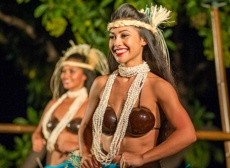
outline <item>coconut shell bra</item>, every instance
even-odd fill
[[[136,137],[140,137],[144,135],[150,131],[150,130],[155,129],[159,130],[161,128],[154,128],[155,122],[155,117],[151,111],[147,108],[142,106],[140,106],[140,102],[139,100],[138,107],[133,108],[129,116],[128,124],[127,128],[126,133],[127,136]],[[115,133],[118,121],[116,114],[112,107],[108,106],[106,109],[104,116],[102,127],[102,130],[103,134],[109,135],[113,135]]]
[[[76,118],[72,120],[66,125],[66,130],[72,133],[73,134],[78,134],[78,130],[79,130],[82,119],[80,118]],[[53,117],[47,124],[47,130],[50,132],[52,132],[59,122],[59,120],[55,117]]]

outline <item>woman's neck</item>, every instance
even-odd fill
[[[125,67],[121,65],[118,66],[118,71],[119,75],[123,77],[127,77],[129,78],[138,74],[139,73],[145,72],[149,71],[149,67],[147,63],[145,62],[143,62],[143,63],[133,67]]]
[[[79,97],[82,92],[82,90],[85,90],[87,88],[83,87],[77,90],[71,90],[67,91],[67,97],[70,98],[76,98],[78,95]]]

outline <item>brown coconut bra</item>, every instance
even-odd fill
[[[78,130],[79,130],[82,119],[80,118],[76,118],[72,120],[66,125],[66,130],[74,134],[78,134]],[[59,122],[59,120],[55,117],[53,117],[47,124],[47,130],[50,132],[52,132],[55,127],[56,127]]]
[[[134,107],[131,112],[129,116],[128,124],[127,128],[126,135],[134,137],[140,137],[144,135],[150,131],[150,130],[155,129],[159,130],[161,128],[154,128],[155,122],[155,117],[152,112],[148,108],[141,106],[140,105],[140,95],[139,98],[138,107]],[[118,122],[118,120],[115,112],[112,107],[108,106],[106,109],[104,116],[102,127],[102,133],[108,135],[112,135],[115,133]]]

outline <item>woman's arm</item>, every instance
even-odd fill
[[[179,100],[176,92],[174,88],[167,82],[159,78],[159,82],[155,83],[154,91],[156,94],[157,101],[160,106],[162,109],[167,119],[173,127],[175,130],[166,140],[156,147],[150,151],[146,152],[143,156],[143,159],[145,163],[146,163],[163,158],[176,153],[188,146],[192,143],[196,141],[196,136],[194,127],[188,114],[181,104]]]
[[[56,100],[52,100],[50,101],[49,101],[45,108],[42,116],[36,129],[32,135],[32,147],[33,151],[38,152],[40,152],[43,148],[46,143],[45,139],[43,138],[42,129],[42,125],[43,119],[45,114],[49,108],[55,101]]]
[[[192,123],[188,114],[181,104],[179,100],[176,92],[174,88],[167,82],[162,79],[157,79],[157,81],[154,81],[154,86],[152,83],[152,90],[156,96],[156,100],[168,120],[175,130],[167,139],[157,146],[152,149],[141,155],[136,155],[129,153],[122,153],[121,166],[123,165],[136,166],[141,166],[148,163],[161,159],[174,154],[180,151],[192,143],[196,141],[196,136],[194,127]]]
[[[95,159],[92,155],[90,149],[91,151],[92,143],[92,138],[93,140],[92,133],[92,120],[93,114],[99,102],[101,93],[104,88],[107,77],[105,76],[101,76],[97,78],[96,78],[91,88],[89,96],[89,101],[87,106],[86,111],[82,120],[78,136],[79,136],[79,140],[80,154],[82,158],[82,164],[88,165],[92,165],[99,164],[94,162],[96,161]]]

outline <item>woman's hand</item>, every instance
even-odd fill
[[[82,156],[81,161],[81,168],[100,168],[102,167],[101,163],[99,163],[96,159],[94,155],[90,154],[86,154]]]
[[[120,164],[121,159],[122,155],[121,154],[117,155],[113,160],[112,163],[114,163],[118,165]]]
[[[33,151],[38,152],[40,152],[43,148],[46,143],[45,139],[38,133],[34,133],[32,137],[32,147]]]
[[[144,164],[142,155],[136,155],[131,153],[125,152],[124,152],[121,157],[120,163],[120,167],[122,168],[135,167],[139,167],[143,165]]]

